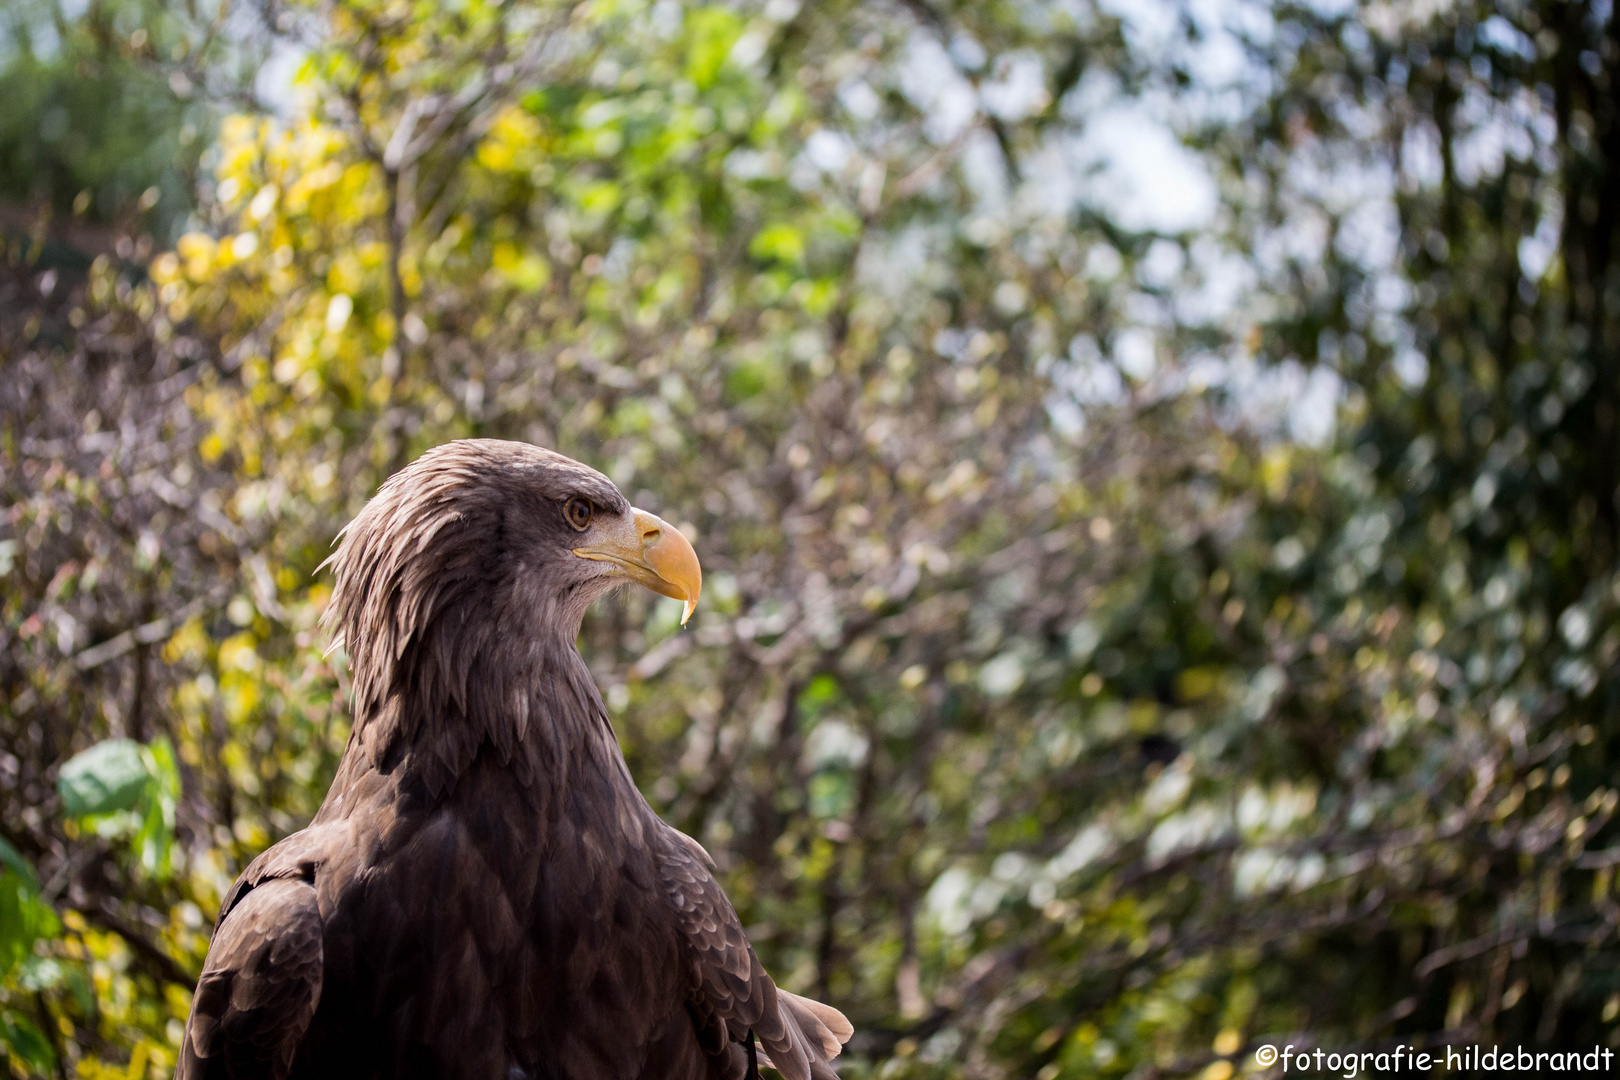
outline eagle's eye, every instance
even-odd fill
[[[568,501],[564,508],[565,515],[569,523],[577,530],[583,531],[590,525],[594,512],[594,507],[588,500],[582,497],[574,497]]]

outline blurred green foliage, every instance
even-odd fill
[[[41,200],[58,215],[81,215],[104,221],[150,212],[177,225],[191,201],[186,194],[196,178],[195,165],[203,144],[187,116],[197,111],[175,98],[161,74],[141,64],[141,57],[165,48],[160,4],[93,5],[82,19],[68,20],[47,0],[21,0],[0,17],[5,43],[0,49],[0,93],[7,105],[0,117],[0,197],[20,208]]]
[[[144,871],[161,879],[168,875],[176,801],[180,793],[180,782],[173,751],[167,740],[161,737],[148,747],[127,739],[107,739],[93,745],[62,764],[56,776],[61,813],[101,836],[130,836]]]
[[[304,53],[294,116],[230,115],[208,148],[195,228],[137,274],[104,259],[80,282],[41,266],[37,239],[9,245],[0,326],[3,803],[0,1035],[17,1073],[168,1075],[212,914],[235,872],[319,805],[347,737],[343,665],[316,633],[330,539],[386,476],[428,446],[471,434],[530,439],[587,460],[695,539],[709,588],[691,627],[677,630],[678,604],[630,595],[593,613],[581,640],[648,800],[713,850],[758,951],[784,985],[834,1002],[856,1022],[845,1076],[1234,1076],[1262,1043],[1351,1048],[1492,1041],[1566,1050],[1618,1038],[1616,844],[1620,349],[1615,14],[1601,3],[1171,7],[1025,3],[344,3],[254,7]]]
[[[197,202],[198,167],[221,109],[253,101],[253,74],[264,59],[263,43],[244,33],[254,17],[247,7],[207,1],[175,5],[158,0],[10,0],[0,18],[0,206],[0,225],[19,232],[42,209],[51,217],[81,220],[90,230],[75,237],[93,258],[103,235],[147,233],[166,245],[181,233]]]

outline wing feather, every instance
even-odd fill
[[[233,903],[215,933],[192,1005],[175,1080],[285,1080],[291,1070],[295,1054],[319,1002],[324,968],[323,930],[314,887],[302,878],[273,878],[233,893]]]
[[[712,861],[698,842],[666,826],[660,853],[660,876],[680,927],[692,975],[692,1011],[701,1028],[712,1023],[726,1042],[741,1043],[752,1029],[763,1046],[762,1062],[779,1071],[788,1080],[836,1080],[830,1064],[854,1030],[842,1013],[826,1005],[778,989],[755,955],[732,905],[712,873]]]

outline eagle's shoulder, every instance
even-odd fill
[[[316,890],[305,870],[307,862],[273,849],[250,866],[226,897],[194,997],[177,1066],[177,1080],[220,1078],[283,1080],[289,1075],[300,1044],[319,1004],[325,973],[324,927]]]
[[[243,870],[223,899],[215,925],[222,925],[227,916],[248,893],[265,882],[279,880],[298,880],[314,885],[319,869],[330,859],[338,830],[330,827],[312,826],[288,836],[264,851]]]

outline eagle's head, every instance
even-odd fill
[[[349,655],[353,677],[356,733],[374,728],[372,755],[376,761],[400,739],[443,729],[485,730],[497,740],[515,712],[516,738],[525,728],[536,674],[571,657],[583,615],[594,599],[629,581],[684,602],[683,624],[696,605],[701,588],[700,563],[685,536],[656,516],[631,506],[606,476],[561,454],[523,443],[478,438],[439,445],[390,478],[342,533],[330,563],[337,579],[324,620]]]

